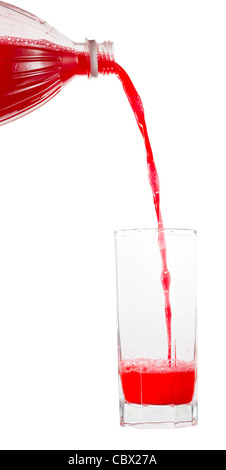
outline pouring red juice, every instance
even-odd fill
[[[136,119],[139,128],[144,140],[147,158],[148,177],[152,192],[154,205],[158,224],[158,241],[162,265],[161,279],[165,304],[165,316],[168,345],[168,360],[163,360],[160,368],[158,362],[150,359],[122,360],[119,366],[120,374],[125,400],[131,403],[161,404],[180,404],[190,402],[194,391],[195,377],[195,368],[193,363],[172,360],[171,349],[171,320],[170,289],[170,275],[167,264],[167,252],[163,227],[163,222],[160,205],[160,191],[158,174],[154,160],[146,125],[143,105],[141,99],[127,73],[112,58],[105,48],[100,46],[97,52],[98,71],[94,71],[90,53],[84,46],[78,50],[45,40],[38,40],[7,36],[0,36],[0,124],[5,124],[22,116],[41,106],[55,96],[70,79],[77,75],[93,75],[97,72],[105,74],[110,73],[114,74],[120,79]],[[142,382],[142,397],[141,394],[141,380]]]
[[[91,71],[90,55],[84,51],[78,52],[72,48],[68,48],[42,40],[29,40],[13,37],[0,37],[0,122],[3,124],[22,116],[44,104],[59,92],[64,84],[76,75],[89,75]],[[143,136],[147,154],[148,177],[152,190],[159,231],[159,245],[162,261],[162,282],[165,299],[165,310],[168,339],[168,359],[171,359],[171,311],[169,295],[170,275],[167,266],[165,237],[162,231],[163,223],[160,207],[160,199],[159,180],[147,131],[142,101],[127,73],[115,62],[106,67],[106,56],[100,54],[98,62],[98,72],[103,73],[110,72],[116,74],[121,81],[137,121],[140,130]]]
[[[171,404],[178,405],[189,403],[192,399],[194,391],[196,375],[194,361],[180,361],[176,359],[172,360],[171,333],[171,319],[172,315],[170,301],[170,283],[171,279],[167,264],[167,252],[162,215],[160,205],[160,188],[158,175],[147,130],[143,105],[140,97],[128,75],[118,64],[115,64],[114,71],[122,83],[124,90],[129,101],[137,122],[138,126],[143,137],[146,150],[148,175],[149,183],[152,191],[154,204],[158,225],[158,242],[162,265],[161,279],[165,304],[165,318],[167,331],[168,349],[168,360],[155,360],[143,358],[134,360],[126,359],[120,361],[119,368],[120,377],[125,400],[129,403],[151,405],[167,405]]]

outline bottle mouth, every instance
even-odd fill
[[[113,42],[107,41],[104,42],[99,44],[97,44],[98,52],[98,68],[100,73],[107,74],[112,73],[114,68],[115,58],[114,46]]]
[[[90,77],[97,77],[99,73],[106,74],[113,73],[115,59],[114,46],[113,42],[107,41],[101,42],[103,43],[98,43],[94,40],[87,40],[87,43],[90,55]]]

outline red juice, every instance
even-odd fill
[[[125,399],[128,403],[147,405],[180,405],[189,403],[192,399],[194,391],[195,379],[195,367],[194,362],[178,361],[170,363],[166,360],[137,359],[135,360],[125,360],[120,362],[120,373],[122,386]]]
[[[78,52],[75,49],[61,46],[44,40],[38,40],[24,39],[13,37],[0,37],[0,124],[4,124],[20,117],[36,109],[48,101],[60,91],[63,85],[76,75],[89,75],[90,71],[90,58],[88,53]]]

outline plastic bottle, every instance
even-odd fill
[[[5,124],[22,116],[32,111],[47,102],[60,91],[63,85],[76,75],[85,75],[89,77],[97,77],[99,73],[108,74],[113,72],[114,56],[113,43],[109,42],[98,43],[93,40],[77,43],[70,40],[41,19],[26,11],[4,2],[0,1],[0,125]]]

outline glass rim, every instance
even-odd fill
[[[177,235],[186,236],[197,235],[197,231],[195,229],[179,228],[164,228],[160,229],[156,228],[137,228],[135,229],[124,229],[116,230],[113,232],[115,237],[120,236],[130,236],[147,235],[152,234],[160,232],[163,232],[168,235]]]

